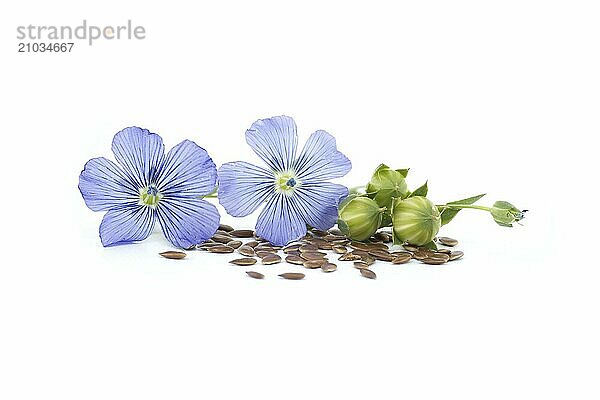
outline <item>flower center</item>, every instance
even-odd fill
[[[152,184],[145,188],[141,188],[139,192],[140,196],[139,204],[148,206],[154,208],[158,203],[163,196],[158,190],[156,186]]]
[[[275,173],[275,188],[276,192],[285,194],[290,195],[293,193],[294,189],[300,185],[300,183],[294,173],[295,172],[284,172],[280,173]]]

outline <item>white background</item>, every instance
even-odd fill
[[[593,1],[515,1],[325,2],[166,2],[156,5],[145,2],[16,2],[0,12],[2,153],[1,162],[2,258],[0,281],[0,399],[221,399],[227,398],[586,399],[599,399],[598,252],[594,247],[597,218],[597,149],[589,139],[599,131],[599,12]],[[162,135],[167,149],[188,137],[207,149],[218,165],[233,160],[257,161],[242,135],[255,119],[284,114],[296,118],[301,144],[313,130],[324,129],[337,136],[338,146],[353,162],[353,171],[339,182],[352,186],[365,183],[378,163],[411,168],[409,183],[414,188],[429,178],[431,199],[442,203],[487,191],[482,204],[504,199],[531,210],[521,228],[501,229],[485,213],[463,211],[442,233],[459,239],[466,254],[462,261],[441,267],[376,265],[377,281],[365,279],[348,265],[331,274],[308,270],[305,281],[283,281],[275,276],[294,266],[254,267],[268,275],[264,282],[250,279],[225,256],[194,253],[181,263],[156,256],[170,246],[158,231],[141,244],[103,249],[96,233],[103,214],[87,210],[77,189],[78,174],[89,157],[111,156],[111,137],[124,126],[139,125]],[[141,41],[97,41],[92,47],[78,41],[70,54],[18,54],[17,25],[79,25],[84,18],[94,25],[120,25],[130,19],[146,28],[147,38]],[[222,221],[251,228],[257,215],[238,221],[224,215]]]

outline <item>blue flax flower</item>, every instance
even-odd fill
[[[348,189],[341,185],[327,182],[327,180],[344,176],[351,170],[351,164],[347,157],[337,150],[335,138],[323,130],[316,131],[309,138],[298,157],[296,153],[298,140],[295,121],[286,115],[256,121],[246,133],[246,142],[266,164],[268,169],[240,161],[227,163],[221,166],[218,173],[219,184],[218,189],[219,201],[229,214],[239,217],[248,215],[256,210],[261,204],[267,203],[257,219],[256,234],[276,245],[284,245],[303,236],[307,230],[307,225],[323,230],[331,228],[337,220],[339,202],[348,195]]]
[[[216,183],[216,166],[205,150],[187,139],[174,147],[165,155],[163,139],[158,135],[137,127],[129,127],[116,134],[112,143],[112,148],[117,164],[104,157],[90,159],[79,176],[79,188],[86,204],[92,211],[107,211],[99,228],[102,245],[107,246],[129,243],[147,238],[158,220],[166,237],[174,246],[186,248],[204,241],[212,236],[218,227],[220,217],[216,207],[200,197],[213,191]]]

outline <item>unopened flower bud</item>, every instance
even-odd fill
[[[381,164],[375,171],[370,181],[365,188],[368,196],[377,202],[377,204],[381,207],[391,208],[392,200],[398,198],[404,198],[408,196],[409,192],[407,185],[403,176],[400,172],[389,168],[386,164]]]
[[[439,210],[431,201],[424,197],[416,196],[402,200],[397,200],[394,204],[392,215],[393,230],[395,241],[401,243],[406,242],[420,246],[424,245],[432,241],[437,234],[441,226],[441,219]]]
[[[512,227],[512,223],[517,222],[524,218],[524,213],[528,210],[520,210],[510,203],[505,201],[496,201],[491,208],[490,212],[496,223],[502,226]]]
[[[382,219],[382,215],[385,209],[380,207],[375,201],[367,197],[361,196],[354,197],[340,204],[338,226],[342,233],[353,240],[360,241],[364,241],[373,235],[380,226]]]

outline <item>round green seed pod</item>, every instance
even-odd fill
[[[339,212],[338,226],[342,233],[353,240],[360,241],[366,240],[374,234],[380,226],[384,209],[380,207],[375,201],[367,197],[353,197],[348,201],[341,204]]]
[[[502,226],[512,227],[512,224],[519,221],[524,218],[524,214],[527,210],[522,211],[510,203],[505,201],[496,201],[491,208],[490,212],[496,223]]]
[[[404,198],[408,196],[409,192],[407,185],[403,176],[399,171],[391,169],[386,164],[381,164],[375,171],[370,181],[365,188],[368,196],[377,202],[380,207],[385,207],[390,210],[393,200],[396,198]]]
[[[407,242],[414,245],[422,246],[432,241],[437,234],[441,226],[441,219],[440,214],[437,208],[431,201],[424,197],[416,196],[402,200],[399,199],[395,202],[392,213],[393,232],[396,240],[400,242]]]

